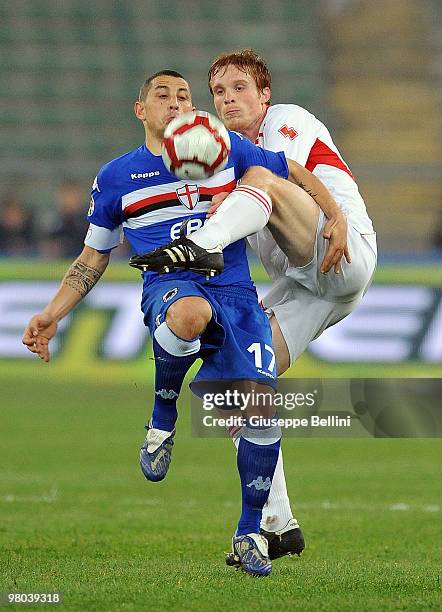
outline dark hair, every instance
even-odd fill
[[[180,78],[184,79],[183,75],[176,71],[167,69],[159,71],[148,77],[140,89],[138,100],[140,101],[144,101],[146,97],[150,87],[152,81],[156,78],[160,76],[171,76],[176,78]]]
[[[238,50],[221,54],[214,59],[208,71],[208,82],[210,93],[213,93],[210,83],[216,74],[221,70],[225,71],[229,65],[235,66],[246,74],[250,74],[253,78],[259,91],[262,92],[266,87],[271,88],[271,73],[263,59],[255,52],[249,48]]]

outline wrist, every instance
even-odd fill
[[[337,222],[346,222],[346,218],[342,211],[338,208],[335,212],[334,210],[333,212],[329,218],[331,220]]]
[[[61,316],[57,315],[57,311],[51,307],[47,306],[42,312],[42,316],[43,315],[58,323],[58,322],[61,318]]]
[[[324,213],[328,219],[338,219],[344,215],[342,211],[334,199],[329,197],[326,201],[325,199],[323,206],[321,207]]]

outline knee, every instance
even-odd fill
[[[256,187],[261,189],[271,195],[271,191],[274,185],[277,178],[271,171],[266,168],[259,166],[253,166],[248,168],[242,178],[242,183],[248,185]]]
[[[168,310],[166,316],[166,322],[170,329],[178,336],[186,340],[190,340],[202,334],[212,317],[212,310],[210,305],[205,299],[197,297],[187,297],[178,300],[171,305]]]

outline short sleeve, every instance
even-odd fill
[[[322,125],[316,117],[301,107],[294,105],[278,105],[271,108],[265,120],[264,129],[264,146],[274,151],[284,151],[287,158],[296,161],[301,165],[305,166],[311,150],[318,136]]]
[[[91,190],[91,197],[89,210],[87,216],[88,221],[92,224],[112,230],[121,225],[122,221],[121,196],[112,184],[109,170],[107,166],[104,166],[95,178]]]
[[[122,230],[122,221],[121,198],[118,191],[113,187],[109,168],[105,165],[95,178],[92,187],[90,205],[87,218],[90,223],[89,229],[86,236],[85,244],[99,251],[104,251],[109,250],[115,247],[121,242]]]

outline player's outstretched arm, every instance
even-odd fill
[[[327,222],[323,231],[323,237],[329,241],[328,250],[321,264],[321,272],[327,272],[333,267],[336,273],[339,273],[340,262],[343,256],[351,264],[351,259],[347,244],[347,222],[345,216],[324,184],[312,173],[303,166],[291,159],[287,159],[289,171],[288,179],[300,187],[313,198],[324,213],[327,218]]]
[[[65,275],[57,292],[42,312],[33,316],[26,327],[22,340],[30,352],[37,354],[45,362],[50,361],[49,340],[56,334],[58,322],[70,312],[87,294],[93,288],[104,272],[109,262],[110,253],[100,253],[91,247],[85,246],[81,254],[70,266]]]

